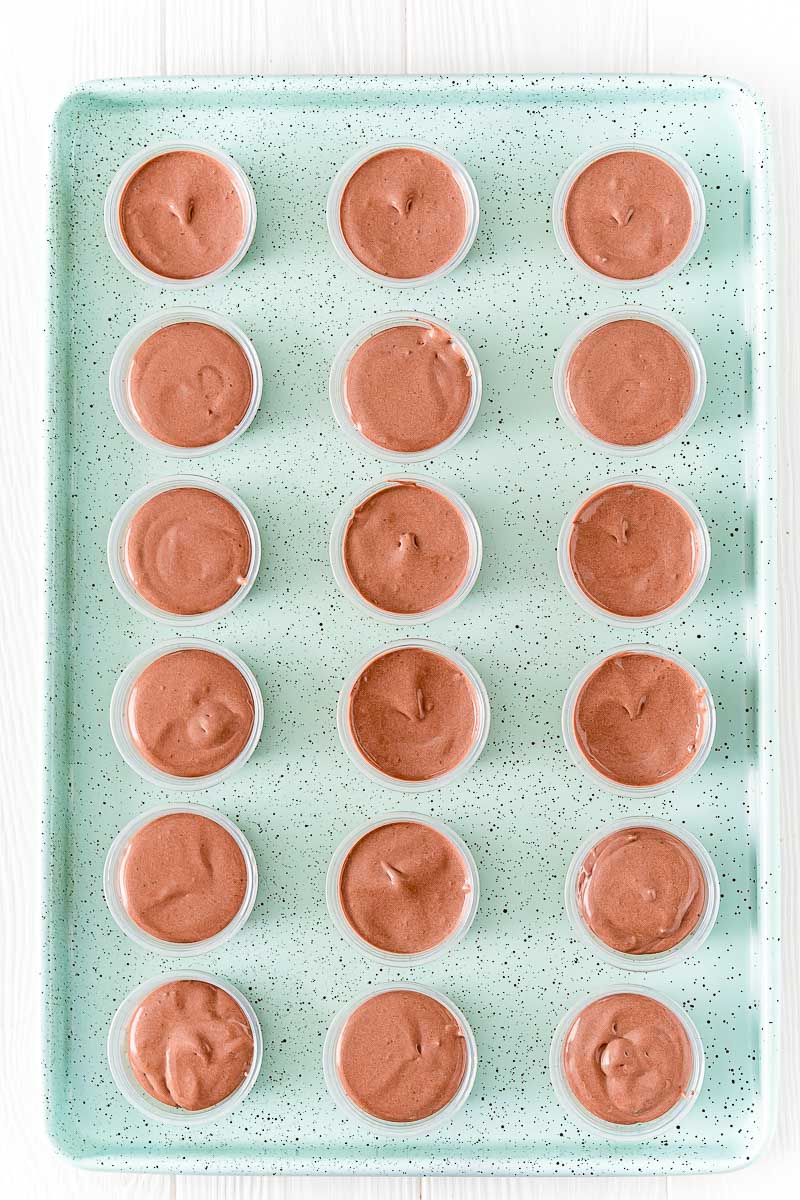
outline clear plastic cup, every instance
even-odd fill
[[[559,414],[575,435],[594,448],[606,454],[627,457],[650,455],[674,442],[685,435],[701,411],[705,397],[707,378],[704,360],[696,340],[684,326],[670,317],[645,308],[617,307],[586,319],[576,326],[562,345],[556,358],[553,377],[554,396]],[[647,321],[660,327],[676,339],[689,360],[693,376],[693,388],[692,397],[685,414],[675,427],[659,438],[647,443],[624,445],[605,441],[592,434],[580,421],[570,399],[567,376],[570,361],[573,353],[586,336],[605,325],[622,320]]]
[[[478,414],[482,391],[482,377],[479,363],[471,347],[464,337],[442,321],[423,313],[408,311],[397,311],[372,320],[349,337],[339,350],[332,364],[329,382],[329,396],[334,417],[341,430],[353,447],[383,460],[399,463],[414,463],[432,459],[454,448],[470,430]],[[425,450],[405,452],[387,449],[368,439],[355,427],[346,398],[346,375],[349,364],[356,351],[373,335],[401,326],[419,327],[425,329],[434,327],[446,333],[463,355],[467,363],[471,386],[470,399],[462,421],[457,428],[447,439]]]
[[[234,937],[243,928],[251,913],[255,902],[258,886],[258,874],[256,860],[250,844],[236,825],[224,815],[204,806],[194,803],[168,805],[145,811],[122,828],[113,841],[108,852],[103,873],[103,889],[107,905],[113,918],[123,933],[139,946],[169,957],[184,958],[212,952]],[[247,877],[245,894],[239,911],[229,924],[211,937],[191,943],[175,943],[154,936],[138,925],[130,916],[122,898],[121,873],[124,855],[133,837],[152,822],[164,817],[182,813],[199,816],[214,822],[222,827],[235,841],[244,859]]]
[[[639,288],[664,283],[682,269],[695,253],[703,236],[705,224],[705,204],[703,192],[696,174],[684,158],[663,148],[634,141],[607,145],[590,151],[576,159],[561,176],[554,195],[552,210],[553,229],[558,246],[569,262],[583,275],[594,282],[617,288]],[[654,156],[675,170],[687,189],[691,204],[692,222],[686,245],[670,264],[654,274],[636,279],[618,279],[595,270],[574,250],[567,232],[564,218],[567,199],[573,183],[591,163],[606,156],[621,152],[637,152]]]
[[[214,786],[226,780],[242,768],[251,756],[261,736],[264,718],[263,698],[255,676],[247,664],[236,654],[216,642],[192,638],[176,638],[160,644],[138,655],[123,672],[115,686],[110,703],[110,722],[112,737],[119,752],[127,764],[147,782],[159,787],[172,790],[196,791]],[[145,668],[160,658],[173,652],[191,649],[203,650],[219,655],[235,666],[247,682],[254,703],[254,721],[247,742],[237,757],[221,769],[206,776],[191,777],[175,776],[156,768],[141,755],[130,734],[127,716],[127,705],[134,684]]]
[[[662,1133],[687,1115],[695,1103],[702,1085],[705,1069],[704,1049],[697,1028],[685,1011],[664,994],[643,987],[624,985],[619,987],[604,989],[582,999],[565,1014],[555,1031],[550,1048],[549,1063],[551,1083],[559,1101],[578,1125],[592,1133],[619,1142],[638,1142]],[[655,1120],[630,1125],[608,1122],[594,1115],[577,1100],[567,1081],[563,1065],[564,1044],[575,1019],[587,1006],[595,1001],[617,994],[634,994],[648,997],[663,1004],[683,1025],[692,1050],[693,1067],[686,1093],[671,1109]]]
[[[227,615],[237,607],[251,590],[258,573],[261,555],[261,546],[258,528],[250,510],[233,491],[214,481],[197,476],[177,475],[147,485],[136,492],[121,506],[110,527],[107,544],[107,558],[113,582],[122,596],[134,609],[155,620],[172,626],[188,628],[210,623]],[[158,608],[147,600],[136,589],[125,564],[125,540],[130,522],[144,503],[163,492],[180,488],[200,489],[216,494],[229,502],[242,518],[250,539],[251,559],[245,580],[226,603],[206,612],[197,614],[176,614]]]
[[[200,143],[168,142],[142,150],[129,157],[122,165],[113,179],[106,195],[104,210],[105,231],[112,250],[120,262],[140,281],[163,288],[184,289],[203,286],[219,281],[232,271],[242,260],[250,247],[255,231],[257,214],[255,194],[247,175],[232,157],[220,150]],[[147,162],[162,155],[177,151],[195,152],[211,157],[231,173],[242,208],[244,229],[240,243],[227,262],[212,272],[188,279],[177,279],[161,275],[148,268],[138,260],[129,248],[122,233],[119,215],[120,204],[126,186],[131,177]]]
[[[233,985],[217,976],[198,971],[181,971],[167,973],[142,983],[129,994],[117,1010],[110,1025],[107,1042],[107,1053],[110,1070],[115,1083],[125,1099],[148,1118],[168,1124],[195,1127],[224,1118],[242,1102],[253,1088],[261,1067],[263,1052],[263,1039],[260,1025],[254,1009],[248,999]],[[138,1006],[146,996],[159,987],[183,980],[195,980],[215,986],[228,993],[244,1012],[252,1031],[254,1050],[252,1062],[245,1079],[229,1096],[210,1108],[194,1111],[173,1107],[158,1100],[141,1087],[130,1065],[128,1055],[128,1032],[130,1023]]]
[[[477,1047],[472,1030],[464,1015],[450,999],[426,986],[396,981],[371,990],[360,995],[338,1013],[329,1027],[323,1049],[323,1072],[328,1091],[339,1108],[374,1133],[400,1137],[413,1137],[427,1134],[452,1120],[465,1104],[474,1084],[477,1068]],[[361,1004],[375,996],[392,991],[411,991],[430,997],[449,1011],[463,1032],[467,1056],[465,1072],[458,1090],[449,1103],[437,1112],[421,1120],[405,1122],[394,1122],[375,1117],[361,1109],[346,1093],[339,1079],[336,1063],[339,1040],[349,1017]]]
[[[385,964],[406,967],[423,965],[443,955],[458,943],[466,935],[476,915],[479,901],[479,877],[476,863],[468,847],[453,830],[434,818],[411,812],[399,811],[376,818],[348,834],[336,849],[330,863],[326,879],[326,901],[330,917],[340,934],[364,954]],[[413,953],[388,952],[375,946],[360,936],[347,919],[342,906],[339,891],[339,878],[346,859],[353,848],[365,835],[382,826],[408,822],[415,823],[432,828],[450,841],[460,853],[466,865],[470,887],[465,894],[462,912],[455,928],[438,944],[424,951]]]
[[[157,314],[139,323],[128,332],[117,347],[109,369],[109,389],[112,406],[118,419],[129,434],[148,449],[177,458],[200,458],[228,447],[250,426],[259,408],[263,385],[262,368],[255,347],[239,326],[225,316],[208,310],[190,307],[181,307]],[[210,325],[229,335],[239,346],[246,358],[251,371],[252,389],[249,404],[239,424],[225,437],[204,446],[194,447],[180,447],[156,438],[143,428],[137,417],[131,400],[129,382],[133,358],[140,347],[150,336],[170,325],[188,322]]]
[[[598,956],[611,965],[624,970],[640,972],[667,969],[698,952],[710,935],[718,915],[720,900],[720,890],[718,876],[712,859],[698,839],[685,829],[651,817],[632,817],[611,822],[586,838],[577,849],[569,865],[565,882],[565,908],[571,924],[577,934]],[[695,928],[678,944],[666,951],[649,954],[632,954],[617,950],[603,942],[588,926],[582,916],[577,895],[578,881],[584,862],[595,846],[614,833],[624,830],[644,827],[657,829],[669,834],[686,845],[696,858],[705,880],[706,899],[702,914]]]
[[[351,602],[378,620],[397,626],[413,625],[431,621],[448,614],[462,603],[477,581],[482,559],[482,541],[479,526],[471,509],[457,493],[440,483],[421,476],[404,475],[399,477],[383,479],[350,496],[335,518],[329,541],[329,553],[332,571],[338,587]],[[407,483],[415,484],[440,494],[456,508],[464,523],[469,545],[469,561],[465,576],[455,592],[443,602],[433,608],[413,613],[394,613],[375,606],[361,594],[350,579],[344,560],[344,540],[349,521],[355,509],[369,498],[384,489]]]
[[[563,582],[572,599],[589,614],[619,628],[652,626],[677,617],[697,598],[708,576],[711,558],[711,545],[707,527],[700,511],[691,499],[679,490],[649,477],[627,476],[609,480],[583,497],[565,519],[560,530],[557,553],[558,568]],[[571,535],[576,517],[595,496],[617,486],[635,486],[660,492],[679,504],[692,522],[697,550],[697,560],[692,580],[686,592],[671,606],[649,616],[629,617],[614,613],[597,604],[583,589],[574,573],[569,550]]]
[[[421,792],[444,787],[462,778],[474,764],[485,747],[488,738],[490,722],[489,697],[479,674],[461,654],[427,638],[395,641],[366,656],[353,668],[342,687],[337,704],[337,728],[343,748],[359,770],[374,782],[395,790],[405,792]],[[476,713],[475,737],[471,749],[462,761],[450,771],[426,780],[411,781],[398,779],[380,770],[368,761],[358,749],[351,730],[349,716],[350,695],[354,684],[368,665],[375,660],[392,651],[413,648],[427,650],[446,659],[463,672],[472,686]]]
[[[711,751],[716,727],[716,712],[711,692],[702,675],[685,659],[658,646],[637,643],[618,646],[595,657],[575,676],[565,696],[562,708],[562,735],[570,757],[592,781],[613,794],[632,797],[653,796],[675,789],[699,771]],[[684,769],[658,784],[634,786],[615,781],[592,766],[581,750],[574,730],[574,717],[577,700],[585,682],[607,659],[629,653],[646,654],[669,660],[684,669],[704,696],[706,707],[703,735],[699,746],[694,756]]]
[[[453,271],[467,256],[477,233],[479,222],[479,201],[475,186],[469,174],[461,163],[447,152],[420,142],[391,141],[379,144],[358,152],[347,161],[333,180],[328,196],[326,216],[329,235],[335,251],[346,264],[371,281],[385,286],[399,288],[429,285]],[[359,167],[376,155],[395,149],[412,149],[431,155],[438,159],[450,169],[462,193],[466,210],[466,227],[463,240],[455,254],[444,264],[426,275],[413,278],[398,278],[382,275],[363,264],[350,249],[342,232],[340,218],[340,205],[346,185]]]

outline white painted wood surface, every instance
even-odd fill
[[[0,570],[0,765],[3,786],[0,837],[0,1192],[14,1200],[103,1197],[107,1200],[346,1200],[598,1200],[615,1197],[643,1200],[736,1200],[767,1191],[778,1200],[798,1195],[800,1171],[800,953],[798,879],[800,872],[800,818],[794,792],[799,760],[795,674],[800,646],[800,548],[800,473],[796,484],[791,469],[800,459],[800,160],[800,22],[796,0],[517,0],[19,0],[3,9],[0,44],[0,393],[5,424],[0,444],[0,544],[6,549]],[[48,119],[61,97],[80,80],[102,76],[181,73],[510,71],[710,72],[734,75],[753,85],[768,102],[773,127],[779,214],[781,546],[784,899],[783,1075],[778,1135],[756,1166],[733,1176],[618,1180],[313,1180],[90,1175],[56,1158],[41,1131],[38,1056],[38,835],[43,456],[42,452],[45,169]]]

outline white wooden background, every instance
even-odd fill
[[[0,437],[0,616],[0,773],[4,794],[0,825],[0,1194],[15,1200],[62,1198],[153,1200],[484,1200],[590,1200],[634,1196],[639,1200],[736,1200],[769,1191],[776,1200],[797,1196],[800,1188],[800,901],[800,817],[794,787],[798,774],[800,704],[796,692],[800,570],[800,410],[800,20],[795,0],[423,0],[11,0],[0,8],[0,397],[4,423]],[[41,1130],[38,1057],[38,820],[43,460],[42,454],[44,215],[47,122],[60,99],[79,81],[102,76],[199,73],[555,71],[712,72],[736,76],[754,86],[768,101],[774,133],[777,201],[783,224],[778,256],[780,279],[780,420],[783,686],[784,914],[783,1080],[778,1135],[756,1166],[733,1176],[626,1180],[310,1180],[97,1175],[81,1172],[55,1157]]]

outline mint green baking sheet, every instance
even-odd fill
[[[56,1146],[83,1165],[128,1170],[390,1174],[638,1173],[721,1170],[746,1164],[766,1141],[774,1107],[778,953],[774,583],[775,567],[770,200],[765,127],[758,102],[736,83],[706,77],[496,77],[412,78],[236,78],[121,80],[88,84],[67,99],[55,119],[51,186],[50,467],[44,989],[47,1119]],[[252,998],[265,1032],[265,1062],[254,1092],[228,1119],[192,1132],[149,1122],[117,1094],[106,1063],[105,1036],[116,1006],[132,988],[171,963],[128,942],[112,922],[100,888],[104,856],[119,827],[165,796],[136,777],[114,750],[107,720],[112,687],[130,658],[173,633],[131,610],[114,590],[105,561],[106,536],[115,511],[134,489],[177,470],[205,474],[238,490],[260,524],[265,559],[254,592],[235,613],[201,632],[242,654],[260,679],[266,702],[265,732],[254,758],[233,780],[196,796],[238,822],[254,846],[262,879],[254,914],[236,941],[193,962],[232,981]],[[685,823],[714,856],[723,887],[719,921],[698,957],[645,980],[688,1008],[706,1045],[707,1080],[689,1118],[653,1141],[621,1146],[581,1131],[555,1101],[546,1072],[551,1033],[564,1011],[588,991],[641,979],[604,965],[571,934],[561,899],[567,862],[581,839],[606,821],[638,813]],[[453,997],[475,1028],[480,1061],[474,1093],[453,1123],[422,1139],[386,1139],[370,1134],[336,1109],[325,1091],[321,1063],[324,1032],[337,1010],[359,991],[405,975],[369,962],[335,932],[326,914],[323,877],[340,837],[365,819],[405,807],[436,815],[457,829],[475,853],[481,875],[481,910],[467,939],[447,956],[408,975]],[[621,302],[645,305],[684,321],[702,345],[710,377],[706,407],[686,438],[633,468],[679,485],[697,501],[710,528],[713,560],[706,589],[685,615],[652,631],[619,632],[579,611],[559,583],[555,542],[564,515],[587,489],[631,468],[576,441],[556,415],[550,378],[558,346],[579,319]],[[394,630],[357,611],[337,592],[327,560],[327,532],[346,495],[387,473],[387,466],[352,449],[332,419],[327,397],[328,366],[344,338],[371,317],[405,307],[431,313],[465,333],[482,363],[485,395],[476,425],[454,451],[420,468],[463,493],[480,521],[486,550],[478,584],[463,606],[434,625]],[[575,671],[601,649],[647,640],[687,656],[709,681],[719,711],[715,748],[698,777],[660,798],[635,802],[595,789],[569,761],[560,735],[560,701]],[[485,680],[493,707],[489,745],[473,770],[455,786],[410,797],[384,790],[356,771],[336,740],[337,688],[357,658],[402,635],[428,635],[466,654]],[[106,386],[114,347],[134,322],[185,303],[216,309],[242,324],[264,362],[264,398],[254,426],[231,448],[199,461],[162,458],[134,442],[114,418]],[[620,291],[585,280],[560,256],[550,225],[550,201],[560,173],[587,148],[635,138],[684,154],[699,175],[708,205],[707,230],[694,260],[672,282],[644,291]],[[137,283],[114,258],[102,230],[103,197],[115,171],[132,151],[171,139],[208,142],[234,155],[251,178],[259,204],[256,238],[241,267],[214,287],[178,292]],[[392,138],[431,142],[459,156],[474,178],[482,206],[478,237],[464,265],[432,287],[394,291],[360,278],[335,257],[325,227],[326,190],[342,162],[360,148]]]

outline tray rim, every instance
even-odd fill
[[[386,101],[424,89],[478,91],[551,91],[553,104],[560,100],[555,88],[594,87],[608,93],[633,83],[642,91],[702,87],[730,94],[749,108],[756,137],[754,148],[761,168],[751,183],[764,219],[750,224],[755,289],[763,303],[752,306],[753,356],[751,370],[751,393],[762,398],[755,417],[758,532],[756,560],[759,629],[748,628],[748,637],[757,636],[759,781],[760,785],[757,864],[760,874],[758,923],[766,959],[760,974],[760,1055],[762,1067],[762,1115],[753,1152],[702,1164],[703,1172],[723,1173],[748,1167],[767,1147],[776,1125],[779,1064],[780,948],[780,804],[777,654],[777,516],[764,490],[777,476],[775,253],[771,216],[774,211],[771,132],[765,104],[753,88],[733,77],[682,73],[453,73],[432,74],[224,75],[139,76],[87,80],[67,93],[50,123],[47,231],[48,250],[45,435],[46,439],[45,596],[68,591],[58,569],[65,547],[58,520],[58,506],[67,497],[55,487],[61,469],[58,440],[60,374],[59,333],[59,206],[55,194],[59,176],[61,125],[85,99],[131,102],[170,96],[190,88],[205,100],[226,89],[272,94],[386,91]],[[491,1162],[471,1161],[458,1170],[450,1160],[425,1162],[419,1157],[412,1172],[401,1153],[366,1162],[353,1156],[335,1158],[320,1171],[318,1158],[277,1158],[266,1153],[257,1166],[240,1163],[238,1155],[205,1157],[199,1153],[156,1157],[82,1154],[70,1146],[55,1112],[57,1034],[54,1019],[59,1003],[47,959],[57,941],[52,901],[59,898],[54,867],[59,861],[54,795],[58,779],[57,726],[69,727],[65,716],[51,700],[64,675],[67,659],[53,605],[49,604],[45,623],[43,721],[40,955],[42,977],[41,1036],[45,1131],[58,1156],[92,1170],[254,1175],[405,1176],[410,1175],[516,1177],[616,1176],[614,1147],[603,1157],[583,1157],[580,1170],[526,1169],[531,1163],[506,1156]],[[672,1174],[693,1174],[691,1167],[665,1167]]]

